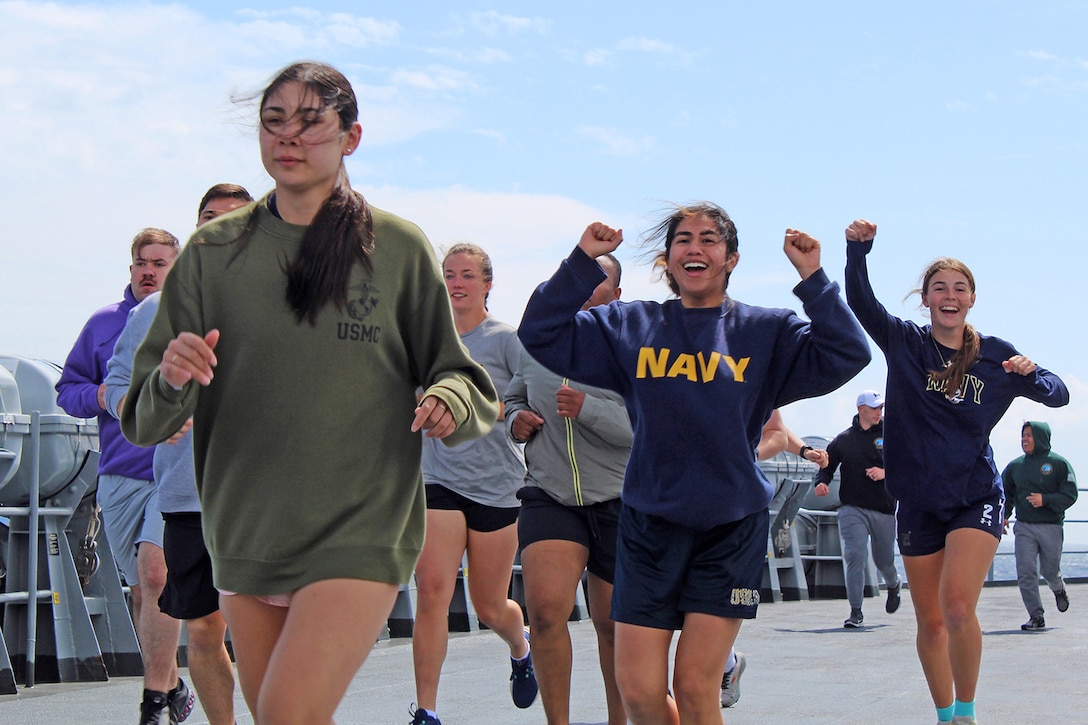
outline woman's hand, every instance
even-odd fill
[[[875,237],[877,226],[873,223],[863,219],[859,219],[852,222],[845,231],[847,241],[854,241],[865,242],[873,240]]]
[[[220,334],[218,330],[212,330],[203,337],[190,332],[183,332],[170,342],[164,352],[160,366],[160,374],[173,388],[180,389],[192,379],[205,386],[209,385],[213,377],[213,369],[217,364],[217,359],[213,351],[219,340]]]
[[[1003,362],[1002,367],[1008,373],[1016,373],[1025,376],[1029,375],[1035,372],[1037,368],[1035,363],[1023,355],[1016,355]]]
[[[806,279],[821,267],[820,258],[820,244],[818,240],[803,232],[791,228],[786,230],[784,241],[784,251],[791,262],[800,275],[802,280]]]
[[[578,246],[592,259],[615,250],[623,242],[622,229],[614,229],[600,222],[594,222],[587,227],[580,240]]]
[[[415,416],[411,428],[412,432],[424,430],[428,437],[440,439],[446,437],[455,431],[457,426],[453,416],[444,402],[439,398],[433,395],[427,395],[419,404],[415,410]]]

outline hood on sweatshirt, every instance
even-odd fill
[[[1026,421],[1022,427],[1022,431],[1027,428],[1031,428],[1034,440],[1034,449],[1031,455],[1046,455],[1050,453],[1051,447],[1051,428],[1047,423],[1035,421]]]

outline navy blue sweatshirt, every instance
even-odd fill
[[[893,316],[877,301],[868,279],[866,256],[873,246],[871,242],[847,242],[846,289],[848,303],[865,329],[885,354],[888,370],[885,400],[890,414],[886,417],[884,451],[886,489],[893,497],[916,508],[942,515],[960,510],[1000,493],[1002,488],[989,443],[989,434],[1016,397],[1022,396],[1054,408],[1068,403],[1068,389],[1059,377],[1041,367],[1028,376],[1005,372],[1001,363],[1018,353],[1012,345],[1001,339],[980,334],[980,357],[964,378],[962,400],[951,401],[930,382],[930,371],[942,369],[955,351],[937,344],[928,325],[922,326]]]
[[[620,302],[578,311],[606,275],[595,261],[576,248],[551,279],[538,287],[528,304],[518,333],[528,353],[555,373],[595,386],[615,390],[624,397],[635,435],[625,476],[622,501],[641,512],[700,530],[739,520],[768,506],[773,490],[756,461],[755,450],[763,426],[773,409],[794,401],[832,392],[858,373],[871,359],[861,328],[822,269],[794,288],[813,322],[807,323],[790,310],[755,307],[727,299],[721,307],[686,310],[679,300]]]

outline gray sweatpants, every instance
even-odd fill
[[[1060,561],[1064,538],[1064,532],[1062,524],[1047,524],[1029,523],[1016,520],[1014,527],[1014,546],[1018,585],[1022,599],[1030,617],[1043,616],[1044,610],[1039,591],[1039,579],[1041,574],[1053,592],[1063,591],[1065,585],[1060,569]]]
[[[844,505],[838,511],[838,522],[840,534],[842,539],[846,564],[846,587],[851,609],[861,609],[864,595],[865,578],[868,556],[868,542],[871,537],[873,559],[887,586],[893,587],[899,584],[898,573],[894,563],[895,515],[858,507]]]

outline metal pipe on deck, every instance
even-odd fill
[[[31,459],[28,529],[28,551],[27,592],[36,592],[38,583],[38,534],[40,523],[38,515],[40,486],[40,452],[41,412],[35,409],[31,414]],[[27,639],[26,688],[32,688],[35,683],[37,601],[31,599],[28,593],[27,606]]]

